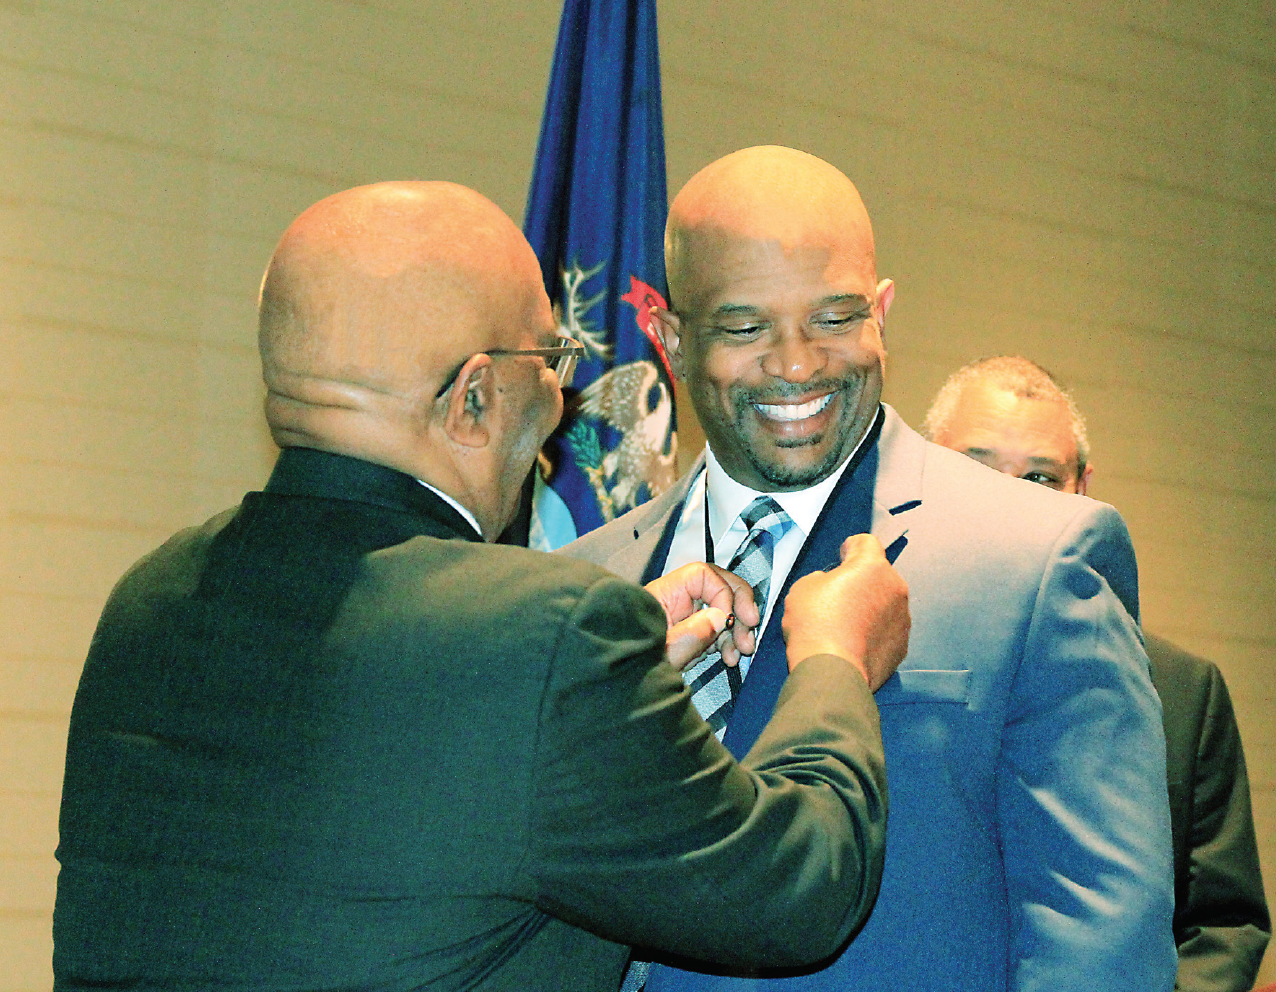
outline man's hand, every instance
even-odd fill
[[[666,640],[668,661],[679,672],[710,648],[721,651],[724,662],[730,667],[739,663],[740,656],[752,654],[756,646],[754,629],[761,621],[750,587],[736,575],[716,566],[705,563],[690,563],[650,583],[644,588],[660,602],[669,623]],[[727,630],[727,615],[735,615],[734,625]]]
[[[814,572],[794,582],[786,599],[782,625],[790,671],[806,658],[818,654],[835,654],[851,662],[865,678],[874,693],[893,673],[907,653],[910,620],[907,583],[885,559],[881,544],[869,534],[848,537],[841,546],[842,563],[828,572]]]

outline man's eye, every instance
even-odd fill
[[[1027,481],[1053,488],[1057,488],[1060,484],[1058,479],[1048,474],[1040,472],[1030,472],[1021,477]]]
[[[871,317],[871,312],[866,310],[848,314],[844,313],[823,314],[815,317],[813,322],[820,327],[835,332],[842,332],[851,329]]]
[[[747,339],[756,336],[763,330],[763,326],[759,324],[747,324],[745,325],[718,325],[713,328],[714,333],[723,337],[734,339]]]

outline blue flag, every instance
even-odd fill
[[[568,392],[563,423],[547,445],[552,491],[537,483],[529,544],[547,551],[602,524],[667,488],[675,479],[675,444],[672,381],[663,350],[649,328],[649,307],[665,304],[663,237],[667,200],[656,20],[653,0],[565,0],[523,231],[537,253],[562,332],[580,341],[587,349]]]

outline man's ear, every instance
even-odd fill
[[[1078,494],[1085,495],[1087,490],[1090,479],[1093,472],[1093,464],[1088,463],[1080,475],[1078,479],[1076,491]]]
[[[884,331],[885,318],[893,301],[895,293],[895,287],[893,281],[889,279],[883,279],[878,284],[876,292],[880,314],[879,321]]]
[[[680,319],[678,315],[662,307],[652,306],[649,311],[650,326],[663,345],[673,373],[676,378],[683,380],[680,325]]]
[[[448,437],[456,443],[467,447],[483,447],[490,441],[490,412],[494,397],[494,369],[490,355],[480,353],[473,356],[465,362],[446,396],[447,406],[444,418],[444,430]]]

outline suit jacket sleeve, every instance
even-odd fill
[[[665,619],[656,602],[640,590],[609,575],[590,586],[563,631],[542,705],[530,853],[522,872],[534,901],[546,911],[618,942],[647,946],[692,958],[738,966],[797,965],[828,956],[864,921],[876,895],[883,861],[886,802],[884,769],[876,707],[865,683],[844,660],[825,656],[805,660],[791,676],[770,725],[746,761],[737,764],[691,707],[682,679],[663,660]]]
[[[1175,916],[1175,930],[1179,945],[1178,988],[1200,992],[1240,992],[1251,989],[1270,935],[1270,920],[1263,890],[1241,742],[1227,688],[1218,669],[1210,663],[1194,701],[1199,708],[1192,725],[1199,729],[1190,766],[1191,794],[1186,892],[1181,890]]]
[[[1054,549],[1037,595],[1009,705],[997,794],[1011,915],[1010,988],[1017,990],[1147,992],[1171,988],[1176,963],[1171,924],[1173,893],[1164,740],[1159,702],[1152,688],[1132,612],[1136,611],[1134,560],[1124,525],[1112,509],[1089,503],[1065,529]]]

